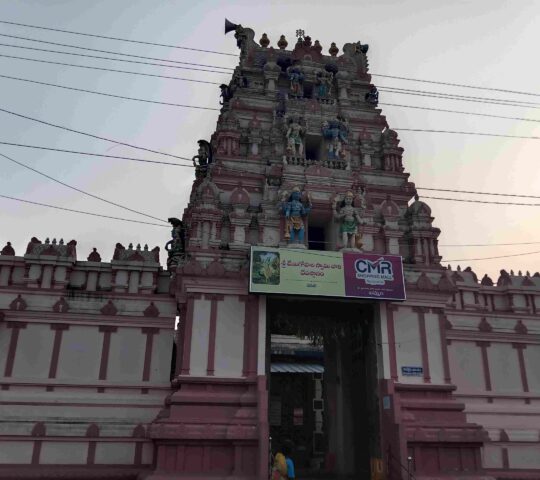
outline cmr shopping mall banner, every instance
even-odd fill
[[[350,252],[338,252],[258,247],[252,247],[251,254],[250,279],[250,293],[277,293],[282,294],[364,298],[386,300],[406,300],[402,262],[402,257],[393,255],[384,255]]]

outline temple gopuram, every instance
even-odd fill
[[[432,209],[420,199],[406,169],[400,140],[378,107],[379,95],[368,71],[368,45],[359,42],[324,47],[300,30],[291,45],[283,34],[273,47],[267,35],[227,21],[226,32],[235,37],[240,59],[228,84],[221,85],[221,109],[212,138],[193,141],[194,178],[189,202],[183,212],[169,211],[172,235],[165,248],[116,244],[113,259],[105,262],[95,249],[80,260],[76,241],[32,238],[20,256],[8,242],[0,255],[0,479],[131,479],[135,480],[270,479],[271,457],[285,445],[291,445],[298,478],[370,478],[374,480],[447,479],[540,479],[540,275],[502,270],[499,279],[479,278],[470,267],[454,270],[442,265]]]

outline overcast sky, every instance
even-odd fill
[[[393,0],[313,2],[141,0],[0,0],[0,20],[10,21],[237,54],[234,36],[223,36],[224,17],[255,30],[257,40],[265,31],[274,46],[282,33],[294,44],[296,28],[320,41],[325,52],[334,41],[340,49],[347,42],[369,43],[370,72],[376,73],[513,90],[539,94],[540,3],[536,0],[494,1],[455,0],[450,2]],[[128,101],[0,78],[0,108],[112,139],[191,158],[196,152],[196,140],[209,137],[216,125],[217,112]],[[518,139],[403,131],[398,134],[405,149],[404,166],[417,186],[519,194],[540,195],[540,140]],[[50,152],[0,145],[0,152],[84,190],[160,218],[181,217],[188,198],[193,177],[192,169]],[[471,204],[424,199],[431,206],[442,245],[531,242],[539,244],[484,247],[440,247],[445,260],[477,258],[540,251],[540,207]],[[10,241],[21,256],[30,237],[76,239],[79,259],[84,260],[94,246],[108,262],[116,242],[164,246],[170,229],[68,213],[0,198],[1,223],[0,244]],[[66,67],[0,57],[0,74],[133,97],[198,106],[218,107],[219,89],[212,85]],[[0,157],[0,194],[119,217],[153,221],[77,193]],[[527,108],[445,100],[428,97],[382,93],[379,102],[457,110],[540,120],[540,96],[526,96],[373,77],[377,85],[538,103]],[[391,127],[465,131],[540,137],[539,123],[436,112],[381,105]],[[167,161],[175,160],[48,127],[0,112],[1,141]],[[237,57],[142,45],[0,24],[0,33],[119,52],[227,67],[235,67]],[[100,60],[0,46],[0,55],[12,55],[226,83],[228,75]],[[540,254],[481,261],[451,261],[453,267],[470,265],[480,277],[487,272],[496,280],[500,269],[540,271]],[[71,49],[0,37],[0,43],[78,52]],[[523,202],[528,199],[455,195],[461,198]],[[421,196],[438,196],[435,192],[420,191]]]

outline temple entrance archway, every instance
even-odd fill
[[[290,441],[294,446],[293,456],[299,476],[303,478],[330,476],[369,478],[372,459],[381,458],[378,373],[378,305],[360,300],[271,296],[267,298],[267,370],[269,401],[269,418],[272,452],[276,452],[284,441]]]

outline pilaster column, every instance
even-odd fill
[[[413,307],[413,311],[417,313],[418,317],[419,331],[420,338],[421,350],[423,369],[423,377],[424,383],[431,383],[430,371],[429,362],[429,355],[428,350],[426,329],[425,320],[425,313],[429,311],[429,309],[425,307]]]

